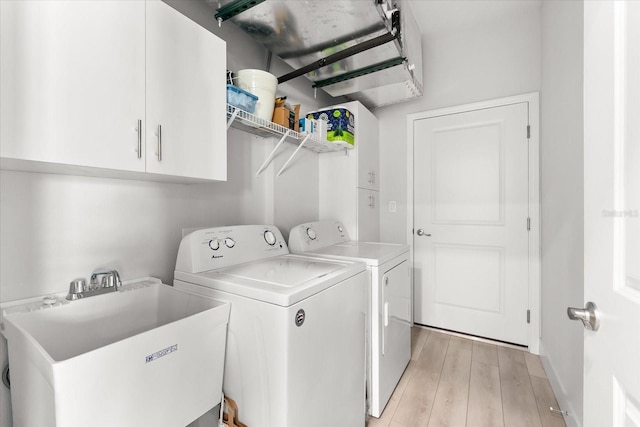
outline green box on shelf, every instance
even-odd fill
[[[323,120],[327,122],[327,140],[333,142],[344,142],[354,146],[355,124],[355,118],[354,114],[345,108],[339,106],[334,108],[325,109],[307,113],[306,118],[310,119]]]

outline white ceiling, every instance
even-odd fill
[[[543,0],[408,0],[423,35],[446,32],[461,31],[492,22],[507,19],[511,16],[530,12],[540,8]]]

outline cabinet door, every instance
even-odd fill
[[[363,106],[359,104],[355,118],[356,124],[356,146],[358,162],[358,181],[357,186],[361,188],[365,188],[373,190],[379,190],[379,130],[378,119],[369,111]]]
[[[145,3],[138,1],[0,1],[0,90],[2,94],[0,104],[0,156],[9,158],[143,172],[145,166],[144,158],[138,155],[138,120],[144,120],[145,36],[144,17]]]
[[[379,192],[359,188],[357,189],[358,199],[357,226],[358,234],[357,236],[351,236],[351,237],[363,242],[367,241],[374,242],[379,241]]]
[[[356,180],[356,153],[350,149],[347,156],[344,152],[333,152],[318,154],[319,168],[318,188],[319,194],[319,204],[318,219],[323,220],[338,220],[343,223],[351,239],[357,239],[357,208],[358,204],[357,195],[357,190],[354,184]]]
[[[146,80],[147,134],[147,172],[205,179],[226,180],[226,47],[224,41],[159,0],[147,1],[147,76]]]

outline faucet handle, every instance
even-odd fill
[[[115,280],[114,275],[104,275],[101,280],[101,287],[104,288],[110,288],[114,286],[115,282]]]
[[[97,287],[98,283],[98,281],[97,276],[102,273],[97,272],[93,272],[90,277],[90,287]]]
[[[73,293],[81,293],[85,291],[86,289],[86,280],[83,278],[78,278],[80,279],[76,279],[71,282],[70,283],[70,291],[73,291]]]
[[[81,298],[86,289],[86,280],[82,278],[76,279],[70,282],[69,291],[66,297],[67,300],[75,300]]]

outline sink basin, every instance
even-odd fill
[[[227,325],[230,307],[228,303],[178,290],[150,278],[124,284],[119,291],[70,302],[61,297],[43,304],[41,299],[28,304],[4,306],[3,333],[7,339],[11,374],[11,398],[15,426],[36,427],[56,426],[72,427],[185,426],[219,403],[221,396]]]

